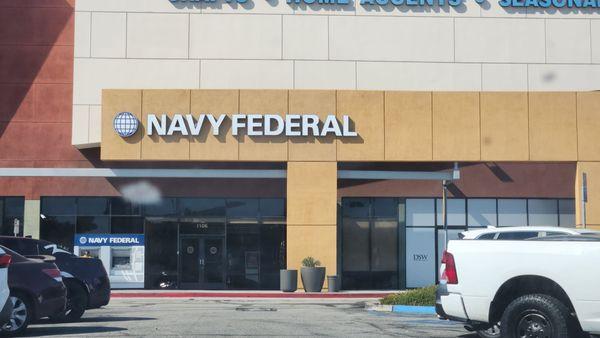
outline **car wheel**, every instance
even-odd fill
[[[501,321],[501,330],[503,337],[512,338],[532,337],[557,338],[569,338],[569,331],[568,327],[570,314],[565,305],[553,297],[547,295],[537,294],[533,294],[520,297],[510,303],[504,312]]]
[[[10,316],[9,322],[2,327],[2,333],[6,335],[14,336],[19,335],[24,333],[28,326],[31,320],[32,314],[32,306],[28,298],[24,295],[20,293],[15,292],[10,295],[9,299],[13,305],[13,309]]]
[[[497,323],[488,329],[484,330],[477,330],[477,334],[482,338],[497,338],[501,337],[500,330],[500,323]]]
[[[80,285],[76,283],[72,282],[66,282],[67,290],[67,301],[65,311],[61,313],[49,317],[52,321],[61,322],[71,322],[79,320],[82,316],[86,310],[88,301],[87,294],[86,290]]]

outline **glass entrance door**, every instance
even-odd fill
[[[180,238],[180,262],[179,266],[180,272],[180,287],[194,289],[223,289],[225,286],[224,253],[224,239],[220,237],[194,236],[184,236]]]

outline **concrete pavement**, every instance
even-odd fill
[[[226,299],[172,298],[150,299],[123,298],[113,299],[108,307],[101,309],[88,311],[80,323],[56,324],[45,322],[31,326],[27,335],[36,336],[78,336],[95,337],[118,336],[138,337],[149,336],[189,336],[206,337],[229,336],[279,336],[300,337],[305,336],[364,337],[368,336],[379,337],[391,336],[402,337],[477,337],[473,334],[468,335],[461,325],[439,320],[433,315],[412,315],[374,312],[365,310],[365,300],[349,299]]]

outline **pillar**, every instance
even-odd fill
[[[23,232],[24,236],[30,236],[33,238],[39,239],[40,233],[40,200],[25,200],[24,209],[24,213]]]
[[[309,256],[319,260],[326,269],[326,275],[337,275],[337,162],[288,162],[287,175],[287,269],[300,269],[302,259]],[[299,275],[299,287],[302,287]]]

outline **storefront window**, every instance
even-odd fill
[[[41,220],[40,229],[40,236],[41,238],[57,245],[62,248],[72,252],[73,250],[73,240],[75,235],[76,221],[76,216],[48,216],[43,217]]]
[[[111,234],[140,234],[144,233],[143,217],[140,217],[113,216],[112,216],[110,221],[111,223]]]
[[[347,289],[394,289],[399,287],[399,266],[398,262],[399,252],[399,199],[393,198],[346,198],[342,200],[343,209],[342,240],[342,288]]]
[[[258,217],[259,203],[259,199],[228,199],[227,202],[227,218],[251,218],[255,219]]]
[[[76,233],[81,234],[106,234],[110,233],[110,216],[78,216],[77,219]]]
[[[92,216],[101,215],[110,215],[110,210],[109,199],[101,197],[84,197],[82,198],[78,198],[77,205],[77,215],[94,215]]]
[[[15,219],[18,219],[20,224],[19,231],[19,235],[22,236],[23,234],[23,229],[24,225],[23,221],[24,211],[24,197],[0,197],[0,222],[2,222],[2,229],[1,234],[5,236],[14,236],[14,225]]]

